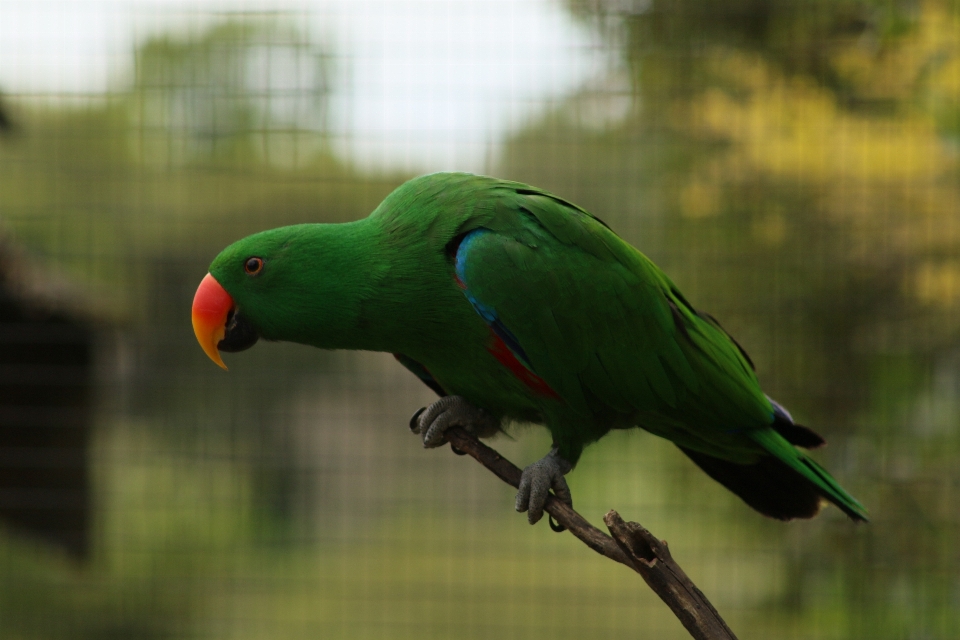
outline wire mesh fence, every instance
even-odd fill
[[[814,520],[783,523],[761,517],[701,472],[670,443],[638,430],[613,432],[588,449],[569,479],[578,511],[596,523],[610,507],[669,541],[674,556],[742,638],[954,638],[960,634],[960,464],[960,335],[955,317],[960,303],[960,16],[956,2],[611,1],[323,2],[274,7],[197,3],[88,3],[3,3],[0,16],[0,325],[0,638],[462,638],[687,637],[682,627],[635,575],[513,512],[513,493],[471,460],[423,447],[406,427],[411,414],[436,396],[388,354],[333,352],[271,342],[227,359],[229,374],[209,364],[192,335],[188,312],[196,286],[221,248],[250,233],[291,223],[359,220],[408,177],[435,170],[478,171],[543,187],[586,208],[663,267],[693,304],[712,313],[751,355],[765,390],[830,442],[814,455],[870,509],[872,523],[856,526],[831,507]],[[491,444],[522,467],[549,450],[550,435],[538,426],[518,425]],[[88,42],[110,41],[110,73],[87,76],[62,35],[93,30]]]

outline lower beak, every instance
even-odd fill
[[[234,300],[209,272],[201,282],[194,297],[192,312],[192,322],[195,334],[199,343],[208,357],[225,370],[227,369],[220,355],[218,344],[225,336],[228,316],[234,307]]]

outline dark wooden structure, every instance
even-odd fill
[[[58,304],[55,296],[38,295],[23,283],[26,271],[8,243],[0,242],[0,526],[59,546],[75,557],[85,557],[89,550],[91,513],[89,455],[92,416],[94,331],[90,324],[65,305]]]

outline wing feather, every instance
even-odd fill
[[[464,264],[464,279],[473,297],[496,311],[499,319],[518,339],[534,370],[576,410],[595,413],[597,401],[613,412],[670,417],[671,424],[683,423],[710,440],[739,430],[767,426],[772,420],[772,407],[759,388],[755,375],[735,343],[715,324],[698,315],[670,281],[653,263],[582,209],[529,189],[522,193],[506,188],[489,216],[480,216],[476,225],[490,231],[470,244]]]

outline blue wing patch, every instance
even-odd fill
[[[529,359],[520,345],[515,335],[500,321],[494,308],[478,301],[471,293],[466,283],[465,276],[466,258],[471,246],[480,236],[492,232],[486,229],[480,228],[467,233],[460,242],[455,255],[455,269],[457,281],[474,310],[484,319],[494,332],[507,346],[527,367],[531,367]]]

